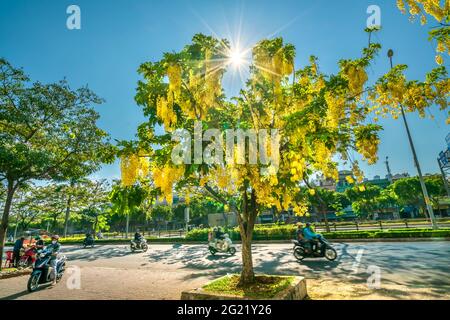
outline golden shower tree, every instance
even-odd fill
[[[230,62],[231,51],[228,41],[197,34],[185,48],[177,53],[166,53],[160,61],[143,63],[138,70],[144,79],[138,83],[136,99],[148,120],[138,127],[138,141],[129,144],[123,149],[124,159],[123,174],[125,185],[133,184],[142,172],[139,158],[147,157],[150,161],[149,173],[160,196],[171,202],[175,191],[180,194],[206,193],[229,207],[236,213],[242,242],[242,260],[241,285],[252,283],[255,278],[253,267],[251,244],[256,218],[262,210],[274,208],[278,212],[292,208],[299,216],[307,213],[305,194],[299,189],[314,173],[321,173],[330,178],[338,179],[337,160],[350,164],[358,181],[364,178],[357,161],[349,157],[349,151],[356,151],[370,164],[377,162],[378,134],[382,128],[371,117],[397,116],[397,106],[402,102],[409,112],[422,112],[436,102],[446,109],[449,85],[445,69],[441,67],[432,71],[425,82],[408,81],[404,75],[405,66],[397,66],[369,87],[367,69],[381,48],[380,44],[372,44],[364,49],[360,58],[352,60],[339,60],[339,73],[328,75],[321,72],[316,57],[311,57],[309,64],[298,70],[294,69],[295,48],[280,38],[260,41],[253,47],[249,78],[239,96],[232,99],[226,98],[221,82]],[[253,130],[277,130],[278,139],[275,144],[260,142],[259,148],[234,147],[231,157],[223,157],[230,152],[223,144],[228,129]],[[213,128],[221,132],[213,137],[200,136],[200,145],[204,161],[196,161],[194,152],[187,150],[199,143],[195,138],[199,125],[202,133]],[[180,149],[180,141],[172,138],[181,130],[193,137]],[[250,161],[255,152],[257,160],[264,153],[280,160],[275,162]],[[173,162],[173,153],[184,152],[184,163]],[[164,134],[156,134],[155,130],[159,125],[164,127]],[[246,162],[229,161],[243,156]],[[270,148],[276,144],[279,149]]]

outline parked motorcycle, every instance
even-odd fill
[[[83,243],[83,247],[85,248],[89,246],[92,248],[94,247],[94,239],[92,237],[88,237],[84,239]]]
[[[26,249],[22,249],[20,258],[18,262],[18,267],[21,268],[28,268],[32,266],[35,263],[36,259],[36,251],[37,253],[36,247],[33,246],[33,247]]]
[[[326,239],[321,236],[318,240],[315,245],[316,247],[314,251],[310,246],[307,251],[305,247],[306,242],[301,242],[294,239],[294,246],[293,250],[294,252],[294,256],[299,262],[307,258],[320,258],[324,257],[330,261],[334,261],[337,257],[337,252]],[[309,244],[312,246],[312,243]]]
[[[220,253],[228,253],[232,255],[236,254],[236,249],[231,240],[228,234],[224,234],[223,238],[222,240],[214,239],[210,236],[209,243],[209,248],[208,248],[211,254],[214,255],[219,252]]]
[[[131,240],[130,245],[131,251],[134,252],[138,250],[143,250],[141,251],[145,252],[148,250],[148,246],[147,242],[145,238],[141,238],[139,241]]]
[[[53,273],[51,269],[50,262],[52,255],[52,251],[44,250],[37,253],[38,257],[34,265],[33,270],[28,281],[27,288],[29,292],[33,292],[37,290],[39,286],[45,284],[53,282],[54,278]],[[66,256],[57,256],[57,277],[56,281],[59,282],[64,274],[66,262]]]

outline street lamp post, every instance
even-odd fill
[[[423,194],[425,203],[430,216],[431,222],[434,230],[438,228],[431,203],[425,183],[423,178],[422,173],[414,145],[410,132],[410,131],[402,104],[400,104],[401,113],[406,130],[409,142],[413,156],[414,162],[418,172],[420,184],[422,189]],[[391,69],[393,68],[393,64],[392,59],[394,53],[391,48],[388,52],[388,56],[390,60]]]

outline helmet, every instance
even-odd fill
[[[311,225],[310,221],[309,223],[308,221],[306,224],[306,227],[310,227]]]
[[[50,238],[53,240],[59,240],[59,235],[54,235]]]

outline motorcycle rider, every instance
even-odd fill
[[[139,247],[141,243],[143,238],[142,233],[141,235],[139,228],[134,235],[134,243],[135,241],[136,245],[139,245]]]
[[[84,243],[87,244],[93,243],[94,239],[92,234],[88,233],[87,233],[85,237]]]
[[[59,242],[59,236],[54,234],[51,238],[52,242],[46,248],[46,250],[51,251],[52,256],[50,260],[50,266],[52,267],[52,271],[54,276],[52,285],[56,285],[57,275],[57,263],[58,259],[57,259],[61,246]]]
[[[223,232],[221,227],[214,227],[213,232],[214,239],[216,247],[219,245],[222,246],[224,242],[224,237],[225,233]]]
[[[35,237],[35,250],[33,251],[38,252],[36,251],[40,250],[44,248],[44,242],[39,235]]]
[[[319,238],[320,240],[321,235],[314,232],[311,227],[311,224],[308,222],[303,230],[303,235],[307,242],[308,247],[311,246],[312,253],[313,251],[314,253],[317,249],[317,242]]]

